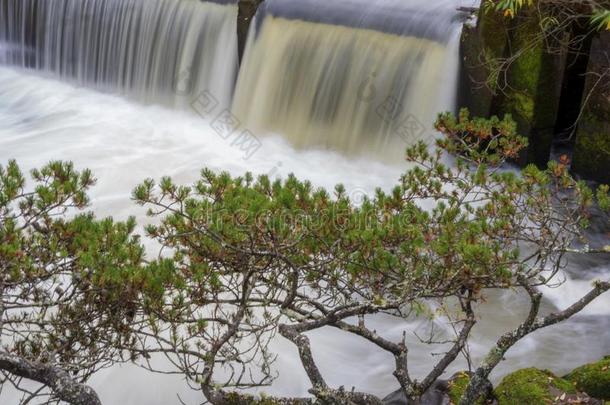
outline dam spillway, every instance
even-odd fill
[[[366,3],[351,0],[294,2],[286,0],[270,0],[262,4],[252,31],[238,80],[233,107],[235,114],[257,131],[270,131],[281,134],[297,146],[336,150],[352,155],[372,155],[385,160],[399,160],[406,145],[423,139],[428,141],[433,138],[432,124],[438,112],[455,109],[455,101],[458,59],[457,41],[460,30],[460,16],[456,2],[438,2],[432,5],[421,2],[403,2],[387,0]]]
[[[94,88],[107,92],[123,94],[142,102],[187,107],[197,88],[206,88],[225,104],[230,102],[237,70],[236,20],[237,10],[234,4],[222,4],[192,0],[1,0],[0,5],[0,42],[5,64],[36,70],[69,82]],[[190,82],[187,87],[181,80]]]
[[[131,200],[133,188],[145,178],[173,177],[177,184],[192,184],[203,166],[238,177],[247,172],[279,179],[292,174],[332,193],[336,184],[341,182],[354,202],[375,194],[377,188],[389,193],[408,165],[401,161],[406,146],[417,139],[434,140],[432,123],[437,112],[454,109],[458,63],[457,41],[461,26],[457,1],[333,0],[267,0],[252,27],[246,58],[238,71],[235,35],[237,8],[232,1],[167,0],[0,0],[0,165],[15,158],[26,171],[57,159],[72,161],[77,169],[90,168],[99,180],[93,192],[91,210],[99,217],[111,216],[117,220],[136,215],[140,225],[149,219]],[[565,374],[575,366],[607,355],[610,338],[609,300],[607,295],[574,321],[532,335],[518,348],[518,355],[507,357],[493,382],[510,370],[539,365]],[[325,330],[311,335],[322,372],[335,385],[356,386],[381,397],[396,389],[391,361],[367,342],[346,338],[339,330]],[[109,368],[90,380],[106,404],[164,405],[177,403],[177,395],[188,404],[201,404],[201,394],[189,388],[181,376],[155,375],[130,366]],[[486,347],[496,341],[497,332],[515,324],[527,308],[528,298],[510,294],[491,297],[484,310],[486,320],[473,335],[471,350],[474,358],[481,358]],[[607,274],[607,262],[582,259],[570,267],[564,286],[548,291],[544,309],[565,308],[590,290],[590,279]],[[278,354],[278,380],[261,392],[288,396],[307,395],[310,386],[292,345],[280,339],[273,352]],[[251,159],[211,127],[210,120],[231,106],[242,128],[250,130],[263,141]],[[383,316],[372,321],[381,335],[398,342],[406,331],[420,332],[420,322],[399,322]],[[432,354],[424,344],[415,340],[409,356],[413,378],[425,377]],[[192,106],[206,90],[220,104],[213,115],[202,118]],[[6,388],[0,403],[18,403],[20,395]],[[460,360],[450,372],[466,369],[468,364]]]
[[[456,9],[460,2],[452,0],[436,2],[381,0],[366,2],[355,0],[320,1],[268,0],[262,4],[254,23],[241,68],[238,73],[236,26],[237,7],[234,1],[203,2],[196,0],[0,0],[0,62],[37,71],[72,83],[127,96],[141,102],[190,109],[201,93],[211,94],[217,104],[232,110],[235,119],[258,135],[275,132],[296,146],[333,150],[349,155],[372,156],[388,161],[399,161],[406,146],[422,139],[433,140],[432,122],[438,112],[454,109],[458,66],[458,39],[462,15]]]

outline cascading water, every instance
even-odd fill
[[[195,0],[0,0],[0,55],[0,61],[15,66],[34,69],[57,76],[61,79],[107,91],[125,94],[144,102],[151,102],[169,105],[187,105],[195,95],[196,89],[207,89],[225,105],[229,104],[237,70],[236,24],[237,9],[234,4],[225,5]]]
[[[172,176],[179,184],[191,184],[203,166],[241,176],[245,171],[284,177],[290,172],[319,186],[331,189],[338,182],[343,182],[349,195],[356,197],[373,193],[377,186],[389,192],[404,169],[403,165],[389,166],[373,160],[353,159],[328,151],[296,150],[280,137],[264,137],[261,152],[244,161],[241,152],[211,130],[207,121],[196,115],[154,106],[143,106],[118,97],[72,86],[26,72],[0,67],[0,163],[15,158],[24,169],[38,167],[53,159],[71,160],[79,168],[89,167],[99,180],[92,192],[93,208],[98,216],[111,215],[120,220],[136,214],[139,223],[146,223],[145,210],[138,208],[130,199],[132,189],[146,177]],[[576,366],[597,359],[610,352],[610,295],[600,298],[583,314],[569,321],[533,334],[511,350],[510,354],[493,375],[494,382],[513,369],[535,366],[550,369],[561,375]],[[368,342],[332,328],[325,328],[309,335],[320,370],[332,386],[355,386],[361,390],[383,396],[397,388],[391,357]],[[104,404],[141,405],[178,405],[177,393],[187,405],[201,404],[201,394],[188,388],[179,376],[151,374],[134,366],[107,369],[93,378],[92,384],[99,392]],[[511,292],[505,295],[490,294],[482,310],[482,319],[474,329],[470,349],[475,361],[479,361],[500,333],[516,326],[528,309],[527,296],[517,297]],[[410,345],[409,360],[413,378],[422,378],[437,358],[430,355],[431,348],[412,335],[426,336],[425,322],[396,322],[396,318],[380,316],[369,321],[381,336],[397,342],[406,330]],[[569,267],[567,282],[552,295],[552,301],[543,303],[545,313],[565,307],[590,289],[588,281],[608,273],[608,265],[601,258],[583,258]],[[265,393],[296,396],[305,395],[310,387],[293,345],[279,338],[272,350],[279,355],[276,366],[280,377],[272,386],[264,388]],[[19,396],[7,390],[0,393],[0,404],[17,404]],[[450,368],[447,375],[466,367],[463,361]]]
[[[239,77],[233,108],[236,115],[255,130],[281,133],[298,146],[319,147],[355,154],[376,154],[384,159],[401,159],[406,144],[432,137],[432,124],[437,112],[455,109],[455,95],[458,61],[458,38],[460,30],[460,15],[455,8],[460,4],[455,1],[430,2],[394,0],[361,1],[347,0],[324,1],[320,0],[295,1],[285,0],[267,0],[259,12]]]
[[[385,160],[401,160],[405,144],[432,137],[432,122],[439,111],[454,109],[460,25],[459,0],[445,0],[428,4],[424,1],[380,0],[369,2],[353,0],[319,1],[267,0],[259,12],[235,90],[237,70],[236,19],[237,10],[234,0],[199,1],[195,0],[0,0],[0,63],[33,69],[82,85],[130,96],[139,101],[188,108],[203,91],[207,92],[223,107],[230,106],[234,90],[233,111],[237,120],[259,134],[274,132],[281,134],[297,146],[327,148],[349,154],[375,154]]]
[[[98,94],[79,85],[127,95],[144,102],[185,107],[205,88],[229,105],[236,72],[235,5],[204,3],[194,0],[0,0],[0,63],[12,66],[0,68],[0,165],[15,157],[24,169],[38,167],[52,159],[72,160],[78,168],[90,167],[99,179],[92,196],[94,212],[122,219],[137,213],[142,224],[145,216],[130,200],[131,189],[145,178],[170,175],[183,185],[194,181],[203,166],[240,175],[247,171],[285,176],[290,172],[328,189],[341,181],[353,198],[372,193],[377,186],[390,191],[405,166],[347,157],[344,152],[359,154],[374,151],[386,160],[402,156],[405,144],[420,135],[420,125],[429,129],[435,112],[454,107],[458,28],[456,19],[459,0],[410,0],[270,0],[256,22],[233,101],[237,117],[260,137],[274,130],[280,135],[263,137],[261,150],[246,160],[238,148],[214,131],[207,118],[153,105],[144,106],[109,94]],[[577,365],[597,359],[610,351],[610,296],[601,297],[585,313],[555,327],[537,332],[516,346],[492,377],[495,381],[511,369],[533,366],[555,370],[560,375]],[[323,329],[309,335],[321,371],[332,386],[350,386],[382,396],[396,389],[391,358],[366,342],[336,330]],[[91,380],[105,404],[162,405],[179,403],[176,394],[189,405],[201,403],[201,394],[188,389],[180,377],[154,374],[130,366],[107,369]],[[470,351],[477,362],[500,333],[514,327],[527,311],[528,298],[509,295],[492,294],[482,309],[483,320],[474,328]],[[589,289],[586,281],[608,272],[608,265],[599,259],[581,259],[567,269],[567,282],[543,303],[545,312],[564,307]],[[281,395],[307,395],[309,385],[293,345],[279,339],[273,349],[278,355],[278,381],[264,391]],[[413,337],[419,325],[379,316],[370,322],[381,335],[397,342],[406,330],[410,340],[409,359],[414,378],[421,378],[431,365],[430,348]],[[284,138],[302,146],[316,146],[341,151],[295,150]],[[0,403],[18,403],[19,393],[2,391]],[[406,116],[418,120],[408,132],[397,132]],[[467,367],[463,363],[454,365],[449,373]]]

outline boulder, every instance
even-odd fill
[[[585,392],[592,397],[604,400],[610,400],[610,356],[606,356],[600,361],[584,365],[575,369],[563,378],[573,383],[578,390]]]
[[[548,370],[542,370],[534,368],[527,368],[512,373],[506,376],[496,388],[494,392],[499,405],[521,405],[525,404],[532,405],[560,405],[577,404],[602,405],[602,401],[591,398],[586,393],[579,393],[571,382],[567,380],[556,376]]]
[[[470,380],[470,376],[468,372],[463,371],[454,374],[449,380],[438,380],[425,392],[420,401],[419,405],[457,405],[467,386]],[[401,390],[397,390],[384,398],[383,401],[384,405],[415,405],[413,401],[408,400]],[[482,399],[476,404],[485,404],[484,400]],[[491,383],[488,384],[490,393],[492,389]]]

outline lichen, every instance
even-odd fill
[[[606,356],[600,361],[584,365],[575,369],[563,378],[575,384],[576,388],[580,391],[585,392],[592,397],[605,400],[610,400],[610,356]]]
[[[554,375],[549,370],[541,370],[533,368],[519,370],[506,376],[496,388],[495,393],[499,405],[546,405],[551,402],[555,396],[551,391],[551,389],[557,390],[566,393],[576,393],[574,386],[568,381]]]
[[[225,397],[226,403],[230,405],[281,405],[285,403],[268,397],[262,396],[258,399],[251,395],[247,394],[243,394],[232,392],[228,392]]]

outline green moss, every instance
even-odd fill
[[[586,393],[592,397],[605,400],[610,400],[610,356],[606,356],[605,358],[597,362],[584,365],[575,369],[564,378],[574,383],[577,389]]]
[[[539,83],[542,66],[542,55],[540,47],[537,47],[533,50],[524,52],[521,56],[517,58],[511,67],[511,85],[522,92],[526,92],[532,95],[536,94]]]
[[[546,53],[544,41],[536,40],[539,29],[538,19],[531,16],[520,17],[518,27],[512,31],[513,35],[511,46],[513,50],[521,52],[510,65],[509,74],[509,86],[506,90],[507,102],[505,106],[508,112],[521,116],[527,121],[529,126],[534,127],[553,126],[556,117],[557,103],[555,99],[555,90],[559,88],[557,84],[562,79],[553,73],[555,66],[553,56]]]
[[[530,368],[517,371],[505,377],[495,390],[495,394],[498,400],[498,405],[546,405],[551,402],[555,396],[551,392],[551,388],[567,393],[575,393],[576,391],[572,384],[568,381],[553,375],[549,370],[541,370],[533,368]]]
[[[538,38],[539,26],[538,17],[527,12],[526,14],[517,18],[516,22],[517,26],[513,28],[512,33],[511,49],[515,52],[520,52],[510,67],[509,78],[511,87],[515,88],[519,91],[528,93],[530,96],[534,96],[538,89],[542,71],[543,58],[545,57],[544,42]]]
[[[525,93],[516,91],[512,91],[507,97],[507,101],[506,105],[511,114],[516,117],[521,117],[523,120],[530,121],[534,118],[534,108],[535,104],[533,98]]]
[[[610,124],[606,121],[602,121],[590,113],[584,116],[579,127],[576,137],[576,141],[573,164],[573,168],[577,173],[597,180],[601,182],[610,182]]]
[[[509,20],[503,17],[501,14],[493,12],[486,12],[479,16],[479,26],[480,32],[487,50],[492,53],[494,58],[503,58],[508,39],[507,24]],[[481,12],[484,10],[481,7]]]
[[[466,389],[470,380],[470,378],[468,374],[464,372],[459,372],[449,383],[449,389],[448,394],[450,398],[452,404],[458,404]]]
[[[467,372],[462,371],[457,373],[453,376],[449,382],[449,387],[448,394],[450,398],[451,404],[459,404],[460,400],[464,394],[468,385],[470,381],[470,377]],[[475,403],[478,405],[482,405],[486,402],[482,397]]]

